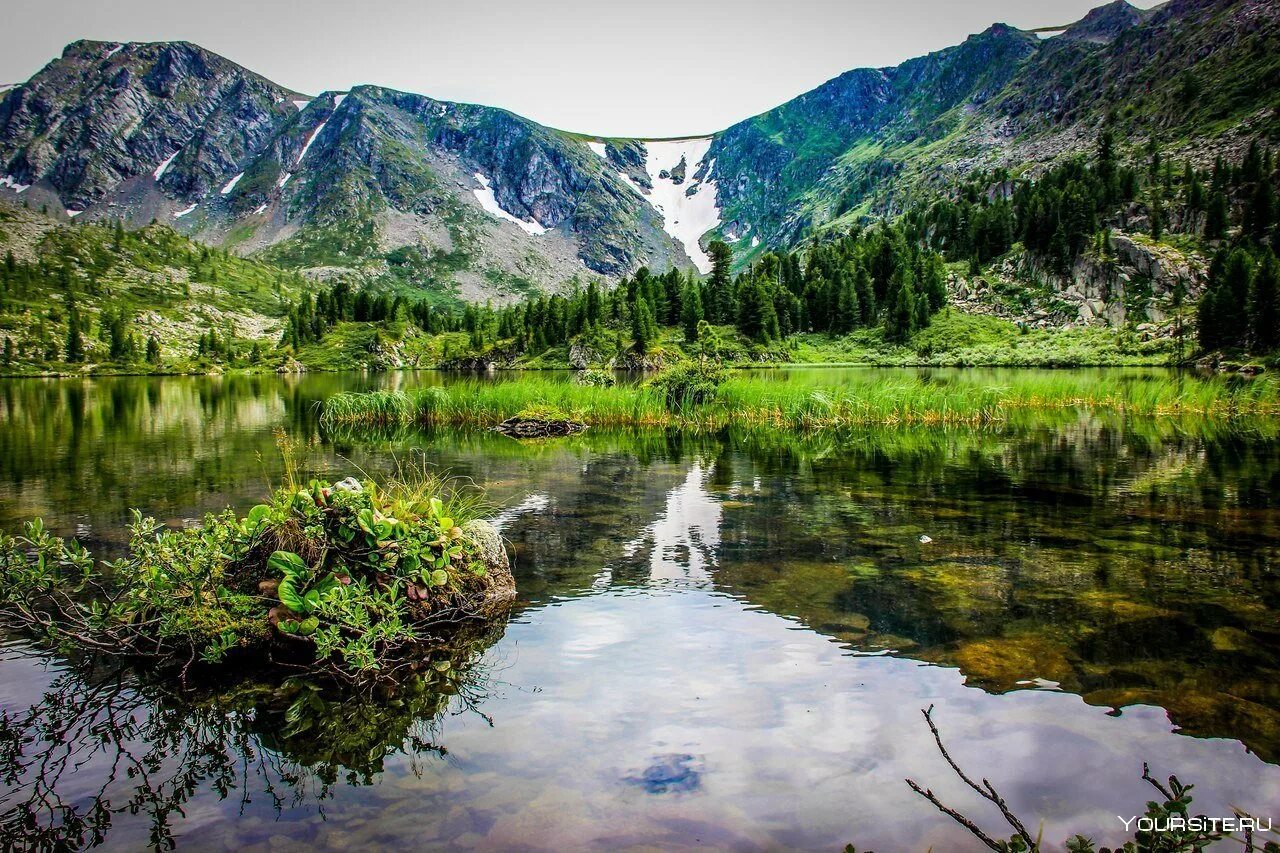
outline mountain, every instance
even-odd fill
[[[745,235],[754,233],[763,245],[793,245],[813,230],[848,224],[864,215],[897,212],[915,192],[945,190],[976,169],[1004,166],[1016,172],[1034,171],[1063,156],[1093,149],[1099,128],[1109,116],[1135,152],[1153,137],[1170,152],[1185,153],[1203,165],[1220,152],[1238,155],[1250,137],[1280,135],[1280,5],[1268,0],[1173,0],[1146,13],[1118,0],[1059,30],[1032,34],[999,23],[957,45],[892,68],[854,70],[766,113],[741,122],[718,135],[711,149],[725,225],[720,232],[742,253],[751,251]]]
[[[646,263],[664,268],[689,260],[663,228],[662,217],[582,139],[494,108],[460,104],[369,86],[310,98],[288,90],[197,46],[185,43],[120,44],[80,41],[0,102],[0,180],[10,195],[84,220],[119,218],[136,227],[158,218],[207,241],[312,267],[353,268],[376,275],[407,266],[419,287],[458,288],[464,297],[499,295],[592,272],[615,276]]]
[[[322,276],[349,273],[447,297],[505,300],[574,280],[690,265],[709,270],[706,243],[717,236],[732,244],[742,264],[770,248],[795,246],[809,235],[901,209],[914,197],[943,190],[975,170],[1004,166],[1022,174],[1094,146],[1098,129],[1109,117],[1134,154],[1150,139],[1200,160],[1238,149],[1251,137],[1280,135],[1280,5],[1270,0],[1174,0],[1147,12],[1117,0],[1060,29],[1027,32],[999,23],[957,45],[892,67],[852,70],[780,106],[709,137],[668,140],[605,139],[548,128],[503,110],[367,86],[310,97],[288,90],[195,45],[76,42],[35,76],[0,99],[0,198],[65,212],[77,222],[122,219],[133,228],[157,219],[202,241]]]

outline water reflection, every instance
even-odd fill
[[[984,430],[871,430],[837,436],[588,432],[571,440],[526,444],[481,432],[404,433],[384,442],[319,434],[313,402],[334,390],[386,380],[356,376],[0,385],[0,522],[8,529],[36,513],[108,545],[129,505],[178,523],[215,507],[256,503],[269,470],[277,427],[303,442],[308,467],[328,474],[387,471],[411,452],[487,488],[513,550],[521,603],[505,634],[476,647],[482,690],[466,679],[416,700],[338,704],[301,686],[254,682],[186,698],[126,680],[135,715],[164,717],[166,725],[128,741],[130,756],[144,762],[152,741],[221,747],[241,777],[224,785],[215,768],[194,780],[169,825],[185,844],[210,849],[453,845],[478,849],[667,846],[917,849],[969,849],[973,843],[904,787],[908,774],[960,805],[970,804],[935,752],[917,710],[931,704],[959,761],[992,777],[1018,812],[1044,818],[1047,840],[1084,830],[1101,843],[1121,837],[1114,810],[1146,801],[1140,762],[1197,783],[1197,805],[1212,815],[1235,805],[1263,814],[1280,799],[1280,506],[1280,452],[1274,425],[1126,420],[1062,411]],[[92,697],[103,678],[59,665],[51,671],[26,657],[0,662],[0,700],[9,726],[49,694]],[[145,846],[147,825],[112,811],[111,846]],[[80,815],[109,763],[102,759],[74,773]],[[262,780],[304,798],[280,806]],[[64,733],[67,744],[91,744],[92,726]],[[233,763],[242,743],[250,744],[258,768]],[[112,809],[135,782],[118,779]]]
[[[234,816],[257,824],[323,816],[323,804],[340,787],[372,785],[391,762],[404,763],[415,773],[448,754],[437,742],[443,714],[479,711],[490,677],[489,664],[479,664],[480,655],[502,635],[502,625],[457,638],[450,648],[435,651],[420,674],[377,697],[340,695],[301,680],[272,678],[270,674],[206,684],[178,694],[163,679],[122,668],[115,662],[57,662],[10,643],[0,663],[5,690],[0,693],[0,763],[5,767],[0,797],[0,835],[6,849],[75,849],[109,842],[122,848],[172,847],[180,836],[190,841],[201,823]],[[27,697],[42,672],[48,676],[34,702]]]

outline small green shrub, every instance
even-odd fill
[[[709,403],[715,399],[718,389],[725,376],[725,370],[714,362],[701,361],[681,363],[662,372],[648,381],[647,386],[661,394],[669,410],[682,411]]]
[[[613,387],[616,383],[616,378],[614,374],[603,370],[589,369],[585,369],[577,373],[574,377],[575,384],[592,387]]]
[[[28,524],[22,537],[0,536],[0,623],[39,634],[59,645],[99,653],[135,656],[169,662],[220,662],[235,652],[262,647],[277,634],[310,653],[314,670],[351,681],[396,670],[419,638],[415,625],[462,617],[484,587],[487,570],[479,547],[462,527],[481,505],[476,497],[425,472],[403,472],[384,487],[350,478],[334,485],[314,480],[302,487],[287,485],[241,519],[229,511],[207,517],[198,529],[168,530],[135,512],[128,555],[109,565],[109,573],[97,575],[92,556],[77,543],[51,536],[38,519]]]

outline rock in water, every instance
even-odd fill
[[[483,601],[479,602],[481,611],[486,614],[510,604],[516,598],[516,587],[506,549],[496,528],[489,521],[475,520],[463,525],[463,531],[477,546],[486,568],[486,578],[488,582],[483,594]]]
[[[586,429],[587,425],[575,421],[530,417],[514,416],[495,426],[492,430],[514,438],[539,438],[575,435]]]

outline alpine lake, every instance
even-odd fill
[[[1141,814],[1152,794],[1141,768],[1195,784],[1194,812],[1280,817],[1280,424],[1273,418],[1140,417],[1059,408],[974,427],[891,426],[825,433],[592,429],[570,438],[520,442],[479,428],[325,432],[318,407],[332,393],[457,382],[445,373],[0,380],[0,529],[16,534],[33,517],[106,558],[122,552],[133,507],[176,528],[228,507],[245,513],[281,479],[277,432],[293,438],[306,472],[329,479],[380,475],[416,459],[482,487],[513,556],[519,599],[508,622],[475,639],[451,677],[403,694],[338,696],[304,683],[233,674],[205,675],[184,691],[146,671],[56,655],[26,636],[0,635],[0,826],[14,845],[42,826],[51,845],[253,851],[461,848],[488,850],[640,849],[977,850],[981,844],[905,785],[911,777],[993,833],[1009,834],[997,812],[958,780],[939,753],[921,712],[928,707],[958,765],[991,783],[1055,848],[1076,831],[1111,845],[1132,836],[1117,817]],[[774,381],[822,386],[876,382],[894,370],[829,368],[770,370]],[[1015,383],[1031,371],[915,370],[932,382]],[[1112,370],[1136,383],[1169,380],[1160,370]]]

